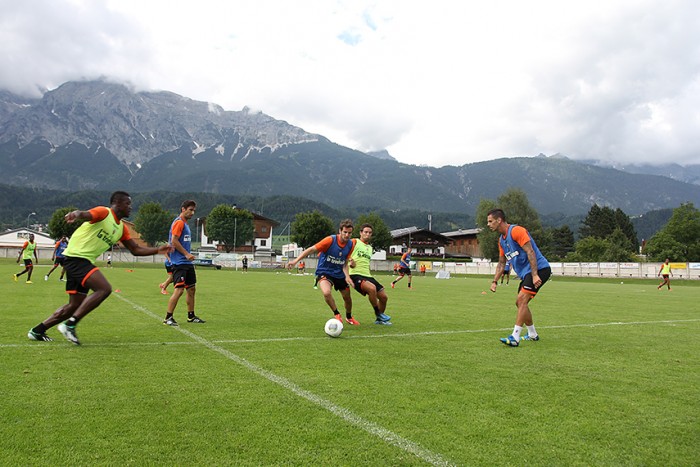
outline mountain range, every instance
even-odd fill
[[[352,206],[370,209],[418,209],[439,212],[465,212],[472,216],[481,198],[495,199],[511,186],[524,190],[534,208],[543,214],[577,215],[587,212],[593,203],[618,208],[632,215],[692,202],[700,206],[700,186],[693,170],[669,171],[690,176],[687,181],[656,174],[628,172],[590,163],[577,162],[562,156],[517,157],[439,168],[398,163],[386,150],[370,155],[334,143],[322,135],[312,134],[284,121],[245,108],[240,111],[227,111],[215,104],[197,101],[169,92],[139,92],[126,85],[100,80],[66,83],[38,98],[27,98],[0,90],[0,182],[12,185],[71,191],[91,189],[144,192],[160,190],[254,196],[290,195],[316,200],[337,208]],[[669,173],[662,168],[656,173]]]

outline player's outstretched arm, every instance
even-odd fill
[[[133,239],[129,239],[122,242],[133,255],[138,256],[149,256],[159,254],[168,254],[173,251],[173,247],[169,245],[165,245],[158,247],[145,247],[138,245]]]
[[[90,211],[85,211],[75,210],[65,214],[64,218],[67,223],[72,223],[78,220],[85,220],[92,221],[93,217]]]

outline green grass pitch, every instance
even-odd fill
[[[2,379],[0,405],[0,464],[5,465],[497,465],[697,465],[700,458],[700,313],[700,283],[674,280],[672,292],[656,290],[656,281],[577,280],[554,277],[531,304],[541,341],[508,348],[498,341],[513,330],[517,281],[488,293],[490,277],[414,277],[414,290],[407,290],[405,279],[388,291],[393,327],[373,325],[373,314],[366,299],[353,291],[355,317],[363,324],[357,328],[347,326],[338,340],[325,336],[322,325],[332,316],[310,276],[289,275],[285,272],[198,269],[197,312],[207,324],[186,324],[184,297],[175,315],[180,328],[161,325],[167,299],[157,288],[166,275],[162,268],[102,269],[116,292],[78,326],[81,347],[67,343],[54,327],[48,333],[55,342],[29,342],[25,333],[67,300],[57,272],[45,283],[46,264],[37,266],[32,286],[11,278],[22,267],[8,260],[0,263],[0,291],[5,299],[0,330],[0,372]],[[379,276],[379,281],[390,287],[391,276]]]

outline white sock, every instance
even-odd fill
[[[532,325],[527,325],[528,335],[532,337],[536,337],[538,335],[536,330],[534,324]]]
[[[522,326],[517,326],[517,324],[514,328],[512,335],[515,340],[518,341],[519,341],[521,332],[522,330]]]

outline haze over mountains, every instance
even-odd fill
[[[105,81],[68,82],[38,99],[28,99],[0,90],[0,166],[2,183],[74,191],[84,189],[146,191],[164,190],[262,196],[292,195],[321,201],[333,207],[358,206],[389,209],[420,209],[441,212],[466,212],[472,216],[481,198],[495,199],[509,187],[523,188],[533,206],[542,214],[561,213],[569,215],[586,213],[593,203],[619,208],[632,215],[691,202],[700,205],[699,167],[681,168],[666,166],[656,170],[679,179],[647,173],[633,173],[570,160],[562,156],[507,158],[458,166],[430,167],[430,154],[425,154],[425,165],[417,166],[399,163],[385,151],[370,155],[336,144],[321,135],[311,134],[289,123],[250,110],[226,111],[216,104],[196,101],[168,92],[136,92],[126,86]],[[632,168],[639,172],[653,169]]]

